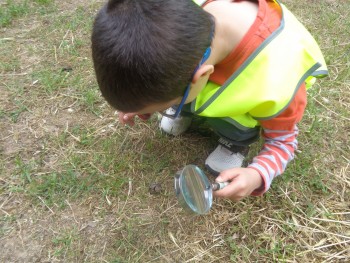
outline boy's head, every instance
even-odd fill
[[[98,83],[104,97],[113,107],[124,112],[134,112],[156,103],[168,102],[183,96],[186,87],[190,81],[194,70],[211,41],[210,37],[214,22],[212,16],[204,11],[191,0],[111,0],[101,9],[95,20],[92,36],[92,55]]]

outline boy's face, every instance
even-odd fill
[[[162,112],[171,107],[175,105],[179,105],[183,97],[179,97],[167,102],[155,103],[151,104],[136,112],[133,113],[138,114],[147,114],[157,112]],[[202,74],[196,81],[191,83],[189,93],[187,98],[185,102],[185,104],[187,104],[193,101],[197,96],[202,89],[206,84],[210,75],[211,74]]]
[[[138,114],[147,114],[157,112],[162,112],[174,105],[175,105],[179,104],[182,98],[180,97],[173,100],[167,102],[155,103],[151,104],[136,112],[133,113]]]

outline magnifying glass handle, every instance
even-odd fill
[[[212,184],[212,190],[215,191],[222,189],[228,185],[229,185],[229,182],[219,182],[221,183],[216,182]]]

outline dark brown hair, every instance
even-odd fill
[[[98,12],[93,27],[92,38],[92,56],[98,84],[103,96],[114,108],[126,112],[137,111],[153,103],[167,102],[183,95],[185,88],[189,82],[194,69],[199,62],[205,50],[210,44],[210,37],[214,21],[212,16],[190,0],[111,0]]]

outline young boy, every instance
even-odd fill
[[[95,21],[92,36],[92,55],[98,83],[104,98],[119,111],[119,119],[122,123],[133,125],[135,115],[146,120],[153,112],[161,112],[163,116],[160,124],[161,130],[173,135],[180,135],[190,126],[192,114],[204,117],[220,137],[219,146],[210,154],[205,162],[207,168],[215,174],[219,174],[217,181],[231,181],[228,186],[216,192],[216,196],[239,200],[249,195],[260,195],[267,191],[273,179],[283,173],[288,163],[293,159],[297,144],[298,130],[296,124],[301,120],[306,104],[306,90],[314,83],[315,77],[324,77],[327,73],[325,62],[317,44],[308,32],[284,6],[273,0],[221,0],[212,1],[170,0],[110,0],[99,12]],[[260,129],[264,142],[262,150],[246,168],[241,168],[248,146],[259,137]]]

